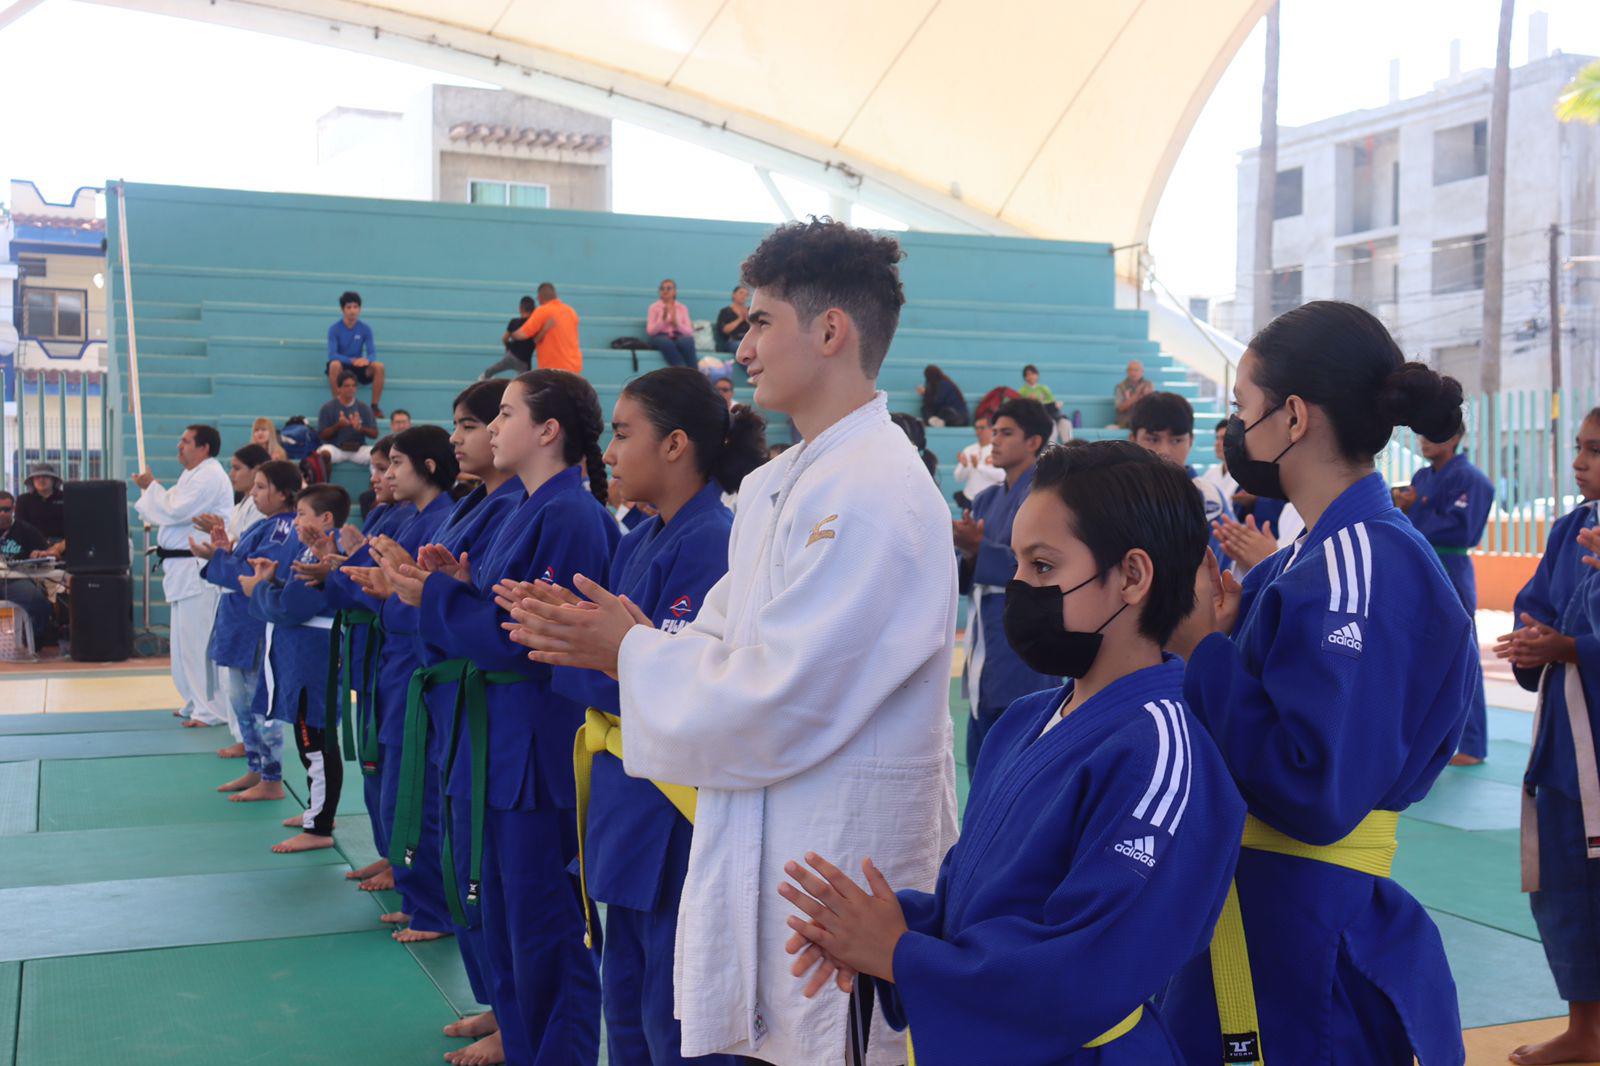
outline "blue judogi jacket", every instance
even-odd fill
[[[1095,1050],[1080,1049],[1162,991],[1177,968],[1205,949],[1232,880],[1244,818],[1243,803],[1213,742],[1182,702],[1183,662],[1170,654],[1164,662],[1118,679],[1043,733],[1072,690],[1071,685],[1035,693],[1012,704],[982,746],[959,842],[946,854],[934,892],[899,891],[908,927],[893,953],[895,983],[877,981],[887,1016],[897,1028],[909,1024],[918,1065],[993,1063],[1013,1065],[1120,1064],[1151,1066],[1178,1063],[1164,1026],[1151,1008],[1129,1033]]]
[[[1437,549],[1455,549],[1438,553],[1440,561],[1468,612],[1475,612],[1477,603],[1475,575],[1471,559],[1463,551],[1477,546],[1482,539],[1494,497],[1494,488],[1488,478],[1462,454],[1457,453],[1437,472],[1430,466],[1421,468],[1413,475],[1412,486],[1418,497],[1407,514],[1414,527]]]
[[[419,665],[415,640],[418,624],[418,609],[405,604],[398,596],[391,595],[383,600],[379,608],[379,623],[384,631],[384,642],[379,654],[377,688],[379,742],[384,745],[399,746],[404,741],[406,700],[411,675]],[[415,558],[420,547],[435,540],[438,531],[450,516],[455,504],[447,493],[441,493],[420,512],[413,507],[407,521],[391,536]]]
[[[530,495],[498,527],[483,556],[471,560],[471,582],[462,582],[444,574],[432,574],[425,583],[419,625],[432,633],[447,656],[470,659],[486,672],[510,671],[527,677],[523,683],[490,685],[487,691],[489,740],[487,803],[497,810],[575,807],[572,759],[573,739],[584,715],[581,683],[567,691],[548,666],[529,661],[526,647],[512,642],[500,625],[510,617],[494,603],[493,586],[502,579],[546,581],[571,588],[573,575],[580,572],[605,586],[620,531],[614,518],[589,492],[581,466],[572,466],[551,478]],[[465,739],[458,745],[456,763],[447,769],[447,788],[453,799],[471,798],[471,744]]]
[[[454,508],[435,536],[435,542],[444,546],[459,558],[463,552],[468,553],[469,565],[475,565],[477,554],[488,546],[501,521],[512,513],[527,495],[519,479],[512,477],[503,482],[491,495],[481,484],[456,503]],[[445,759],[445,748],[452,724],[456,686],[453,682],[437,682],[425,692],[424,701],[429,713],[429,757],[435,768],[441,767]],[[420,627],[412,638],[419,666],[433,666],[451,657],[443,648],[429,640],[429,631]]]
[[[325,581],[324,586],[330,606],[336,610],[355,609],[377,612],[381,606],[379,601],[366,593],[346,574],[335,569]],[[363,715],[374,713],[368,706],[370,681],[365,672],[366,650],[369,638],[370,623],[351,626],[351,662],[348,666],[348,680],[355,691]],[[366,517],[362,530],[368,541],[380,535],[394,535],[396,530],[414,515],[415,510],[410,503],[377,505]],[[375,565],[368,546],[364,544],[346,560],[345,566],[366,567]]]
[[[986,718],[998,714],[1023,695],[1059,685],[1062,679],[1034,672],[1012,650],[1006,638],[1003,623],[1005,597],[1002,590],[1016,575],[1017,561],[1011,547],[1012,527],[1017,513],[1033,485],[1034,469],[1030,467],[1013,485],[999,484],[987,488],[974,499],[970,508],[973,519],[984,521],[983,539],[975,558],[961,562],[962,592],[971,592],[974,586],[986,586],[976,611],[969,616],[967,625],[980,625],[983,658],[974,679],[972,662],[963,671],[963,693],[970,702],[974,716]]]
[[[1315,846],[1338,842],[1374,810],[1400,811],[1424,797],[1457,746],[1476,681],[1477,655],[1472,623],[1426,542],[1393,504],[1382,478],[1374,472],[1341,492],[1306,535],[1249,571],[1233,635],[1208,635],[1192,652],[1184,695],[1217,744],[1252,815],[1281,832]],[[1352,1061],[1363,1020],[1350,1017],[1343,975],[1360,974],[1356,1000],[1370,999],[1373,987],[1393,1004],[1424,1066],[1462,1061],[1461,1029],[1452,979],[1438,931],[1421,906],[1396,883],[1323,863],[1245,848],[1239,860],[1237,879],[1265,1052],[1278,1062]],[[1175,1035],[1191,1062],[1216,1062],[1221,1044],[1208,958],[1202,955],[1181,972],[1163,1005]]]
[[[1546,550],[1531,580],[1519,593],[1513,606],[1518,622],[1524,612],[1575,640],[1579,662],[1577,666],[1588,704],[1592,729],[1600,731],[1600,597],[1600,574],[1580,561],[1587,552],[1575,541],[1578,531],[1595,525],[1598,503],[1590,500],[1561,518],[1551,527]],[[1557,662],[1549,666],[1550,675],[1545,685],[1545,702],[1525,781],[1526,786],[1552,788],[1574,800],[1579,800],[1577,768],[1565,692],[1565,671],[1573,667]],[[1537,692],[1544,669],[1515,669],[1516,680],[1525,688]]]
[[[219,549],[201,569],[203,579],[236,594],[220,597],[207,652],[209,658],[218,665],[245,671],[255,671],[260,665],[266,623],[251,613],[249,599],[241,593],[239,576],[252,571],[248,559],[268,552],[274,547],[296,538],[293,512],[286,512],[272,517],[262,518],[240,536],[232,550]]]
[[[273,581],[259,583],[250,599],[251,613],[274,627],[268,654],[274,682],[266,717],[275,721],[295,722],[302,697],[304,701],[306,723],[310,728],[323,729],[326,720],[329,648],[331,641],[330,625],[334,610],[323,587],[312,586],[291,574],[294,561],[315,562],[315,554],[295,536],[265,553],[279,564]]]
[[[708,591],[728,570],[728,546],[733,516],[721,500],[721,487],[711,482],[681,508],[669,525],[652,516],[624,537],[611,564],[611,592],[626,596],[650,617],[656,628],[672,633],[692,623]],[[640,911],[655,909],[674,832],[689,835],[693,828],[650,781],[627,776],[620,760],[604,751],[594,757],[585,844],[586,875],[591,899]],[[589,705],[612,714],[620,714],[618,683],[600,673],[584,671]]]

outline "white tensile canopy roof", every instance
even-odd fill
[[[693,140],[896,216],[917,228],[1133,243],[1143,240],[1168,175],[1206,97],[1271,0],[379,0],[101,0],[114,5],[210,21],[377,54],[500,85]]]

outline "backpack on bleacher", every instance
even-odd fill
[[[974,422],[980,419],[987,420],[992,426],[995,413],[1005,402],[1020,398],[1020,393],[1013,389],[1005,386],[999,386],[986,393],[979,403],[973,415]]]
[[[303,416],[296,415],[288,419],[279,432],[279,441],[288,459],[297,462],[303,460],[315,452],[317,445],[317,437]]]

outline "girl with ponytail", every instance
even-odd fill
[[[1214,738],[1250,808],[1234,885],[1208,953],[1181,969],[1163,1001],[1163,1013],[1189,1062],[1245,1061],[1245,1054],[1282,1062],[1457,1064],[1464,1057],[1456,999],[1439,932],[1420,904],[1388,877],[1398,812],[1423,798],[1456,749],[1480,668],[1472,623],[1426,542],[1396,507],[1372,460],[1400,424],[1438,442],[1461,431],[1461,385],[1405,358],[1381,323],[1358,306],[1314,301],[1282,315],[1256,335],[1241,361],[1224,445],[1228,469],[1246,493],[1291,501],[1307,525],[1300,539],[1253,567],[1241,586],[1209,560],[1198,577],[1202,595],[1168,648],[1186,658],[1185,699]]]
[[[692,623],[710,588],[726,574],[733,515],[723,501],[723,493],[736,493],[744,476],[766,460],[765,425],[761,416],[745,406],[731,410],[704,376],[692,368],[670,367],[648,373],[626,385],[612,412],[613,437],[603,459],[628,500],[652,506],[657,513],[626,534],[611,563],[609,589],[627,598],[654,627],[673,633]],[[673,962],[678,908],[694,827],[670,794],[650,781],[627,776],[620,753],[619,693],[616,680],[595,671],[575,671],[586,683],[590,713],[580,745],[593,759],[578,779],[581,882],[586,898],[606,904],[602,996],[613,1061],[662,1065],[682,1063],[680,1026],[673,1016]],[[533,586],[502,587],[504,606],[516,612]],[[692,1060],[710,1066],[735,1066],[737,1056],[712,1055]]]
[[[585,944],[585,914],[568,888],[566,867],[577,855],[571,827],[575,798],[572,771],[573,737],[585,718],[571,674],[531,662],[502,626],[510,620],[494,599],[496,583],[530,581],[570,587],[575,573],[605,576],[621,532],[602,502],[607,491],[599,446],[602,420],[595,391],[582,377],[565,371],[535,370],[505,384],[488,435],[493,467],[515,483],[517,506],[485,537],[459,552],[436,542],[422,547],[415,561],[379,546],[375,552],[397,597],[420,609],[418,631],[444,658],[429,673],[451,676],[459,692],[438,735],[442,747],[443,867],[466,875],[443,879],[447,905],[457,927],[482,922],[484,976],[507,1062],[593,1062],[599,1053],[599,981],[595,956]]]

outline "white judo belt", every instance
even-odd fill
[[[981,619],[982,600],[988,595],[1004,595],[1004,589],[996,586],[974,584],[971,589],[969,613],[963,639],[967,684],[967,695],[970,715],[975,719],[979,716],[981,677],[986,658],[986,641]]]
[[[262,666],[267,696],[267,712],[269,716],[274,705],[275,675],[272,664],[271,653],[276,625],[269,622],[266,627]],[[307,627],[326,630],[331,630],[333,621],[331,617],[318,615],[301,624]]]
[[[1577,664],[1566,664],[1564,671],[1564,690],[1575,755],[1579,795],[1582,811],[1587,859],[1600,859],[1600,770],[1597,765],[1587,702]],[[1522,892],[1532,893],[1540,890],[1540,846],[1535,796],[1536,788],[1525,783],[1521,802],[1521,850]],[[1534,752],[1530,753],[1529,768],[1531,772],[1538,744],[1550,677],[1557,665],[1546,666],[1541,676],[1534,722]]]

